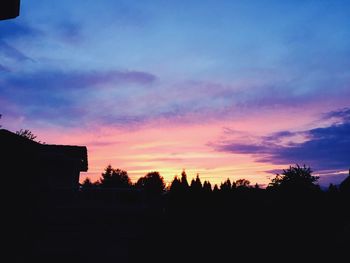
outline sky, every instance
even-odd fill
[[[176,1],[62,0],[58,1],[36,0],[22,0],[20,17],[0,22],[0,111],[2,128],[14,131],[28,128],[43,142],[51,144],[85,145],[88,149],[89,171],[81,174],[81,181],[87,177],[97,181],[107,165],[127,170],[133,182],[150,171],[159,171],[168,184],[185,169],[189,179],[199,174],[200,178],[218,184],[228,178],[232,180],[243,178],[265,186],[277,173],[293,164],[310,165],[322,185],[340,182],[347,176],[350,164],[350,1],[242,1],[206,0]]]

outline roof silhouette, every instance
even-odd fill
[[[20,8],[20,0],[1,0],[0,3],[0,20],[10,19],[19,16]]]
[[[350,192],[350,168],[349,171],[349,176],[346,178],[344,180],[340,185],[340,189],[343,191]]]
[[[79,165],[80,171],[87,171],[88,169],[87,148],[84,146],[58,145],[43,144],[33,141],[4,129],[0,129],[0,142],[3,148],[10,148],[15,149],[15,148],[32,152],[38,154],[43,160],[48,158],[59,159],[65,159],[73,161],[78,161]]]
[[[4,174],[12,175],[6,178],[8,185],[15,186],[15,190],[24,192],[30,189],[31,193],[41,191],[76,191],[79,187],[79,182],[80,172],[88,170],[88,165],[87,148],[83,146],[57,145],[52,145],[39,143],[4,129],[0,129],[0,158]]]

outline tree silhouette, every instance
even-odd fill
[[[87,177],[83,182],[82,185],[84,187],[89,187],[93,186],[93,184],[90,179],[90,178]]]
[[[202,184],[200,178],[199,179],[199,174],[197,174],[196,179],[192,179],[191,184],[191,191],[196,192],[194,193],[198,193],[201,192],[202,188]]]
[[[210,193],[212,190],[211,183],[208,181],[204,181],[203,185],[203,189],[205,193]]]
[[[154,193],[158,194],[163,192],[165,189],[164,177],[160,176],[159,172],[153,171],[155,172],[151,172],[147,173],[144,177],[139,178],[136,184],[136,187],[144,190],[150,193]]]
[[[250,181],[245,179],[238,179],[235,183],[236,187],[239,188],[248,188],[250,185]]]
[[[31,140],[36,141],[34,140],[38,137],[37,136],[33,134],[30,130],[26,129],[25,130],[21,129],[22,130],[16,131],[16,134],[20,136],[28,139]]]
[[[178,178],[176,175],[171,183],[170,188],[170,192],[173,193],[177,193],[181,191],[181,182]]]
[[[101,187],[107,188],[111,188],[118,187],[126,188],[131,186],[131,182],[129,177],[126,171],[118,169],[113,169],[111,165],[108,165],[105,169],[105,171],[100,179]]]
[[[83,182],[81,185],[82,190],[86,190],[94,188],[96,185],[97,187],[96,183],[93,183],[90,178],[87,177]]]
[[[219,192],[219,189],[217,184],[215,184],[213,190],[214,194],[215,193]]]
[[[304,165],[299,167],[298,163],[296,166],[290,166],[287,170],[283,170],[283,174],[277,174],[275,178],[271,182],[268,186],[269,189],[279,189],[297,191],[306,190],[304,191],[311,190],[318,190],[319,186],[317,182],[319,178],[318,176],[313,176],[311,168]]]
[[[231,182],[229,178],[227,178],[227,180],[225,182],[221,183],[220,188],[220,190],[224,192],[228,192],[231,191],[232,187],[232,186]]]
[[[182,190],[186,190],[184,191],[188,190],[189,186],[187,179],[187,175],[185,171],[184,169],[181,175],[181,184]]]

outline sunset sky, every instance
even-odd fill
[[[21,15],[15,19],[0,22],[0,125],[9,130],[30,129],[41,141],[52,144],[87,145],[90,171],[81,174],[81,181],[88,177],[96,181],[107,165],[127,170],[133,181],[151,171],[158,170],[168,183],[185,168],[190,179],[198,173],[203,180],[219,183],[227,178],[234,180],[245,178],[253,183],[266,184],[280,169],[296,163],[309,165],[320,178],[320,184],[338,183],[345,178],[350,167],[350,1],[245,1],[201,0],[173,1],[61,0],[57,1],[39,0],[21,0]]]

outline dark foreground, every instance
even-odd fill
[[[21,202],[21,209],[14,209],[8,218],[12,223],[8,227],[9,236],[7,244],[11,250],[12,260],[7,262],[33,262],[37,261],[56,262],[232,262],[262,260],[283,262],[288,260],[312,262],[327,259],[331,262],[349,262],[350,233],[349,196],[329,193],[320,193],[309,195],[286,195],[258,190],[253,193],[245,192],[174,196],[169,194],[158,196],[149,195],[142,193],[124,193],[119,195],[95,192],[81,192],[69,197],[55,198],[43,197],[33,205],[32,201]]]

